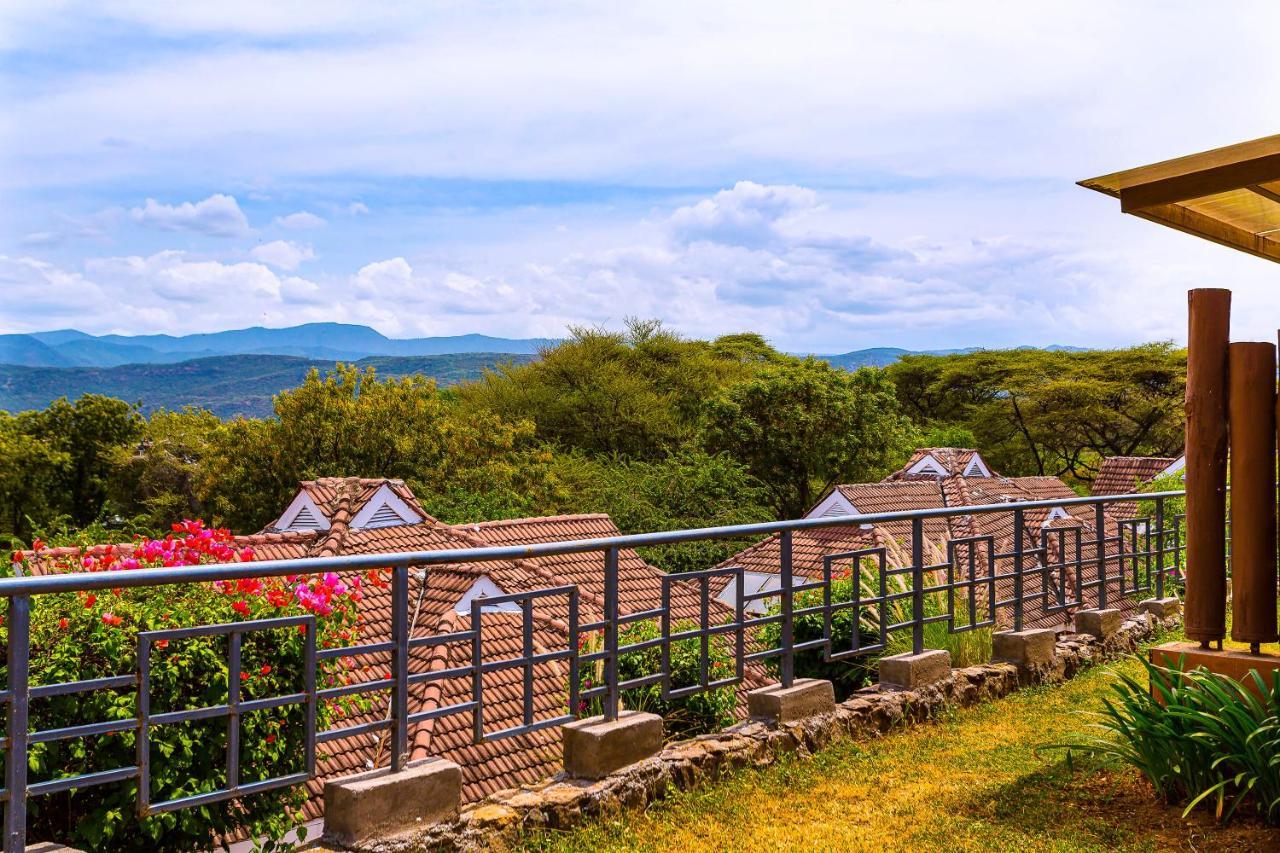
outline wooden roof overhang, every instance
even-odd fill
[[[1280,134],[1081,181],[1080,185],[1120,199],[1122,211],[1273,261],[1280,262]]]

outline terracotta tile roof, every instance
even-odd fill
[[[844,484],[834,487],[861,513],[890,513],[927,509],[1074,498],[1078,494],[1058,478],[1032,477],[906,475],[907,470],[929,453],[953,470],[964,470],[972,458],[972,451],[934,448],[917,451],[906,465],[880,483]],[[797,575],[816,580],[823,578],[823,557],[833,553],[885,546],[892,566],[909,564],[910,521],[893,521],[869,527],[834,527],[793,533],[793,569]],[[926,540],[944,554],[948,540],[991,536],[999,559],[998,574],[1010,571],[1014,537],[1013,513],[1001,512],[951,516],[923,521]],[[1060,560],[1059,544],[1066,545],[1068,563],[1074,561],[1074,533],[1045,535],[1044,530],[1078,530],[1082,542],[1095,538],[1096,515],[1092,506],[1063,507],[1059,513],[1044,509],[1025,511],[1026,537],[1023,550],[1030,553],[1044,544],[1051,563]],[[780,536],[776,535],[743,550],[720,565],[739,565],[749,571],[773,574],[779,573]],[[1028,602],[1024,615],[1027,628],[1063,626],[1069,616],[1047,612],[1039,602]],[[1084,580],[1095,580],[1095,548],[1084,546],[1081,555],[1086,564]],[[1121,597],[1118,580],[1108,583],[1109,601],[1120,601],[1126,610],[1136,607],[1136,602]],[[1109,577],[1118,575],[1118,552],[1115,544],[1107,547]],[[1013,593],[1013,579],[997,580],[997,599],[1009,599]],[[1119,535],[1118,520],[1108,509],[1104,527],[1107,538]],[[1067,567],[1068,584],[1074,585],[1075,568]],[[985,547],[978,548],[979,565],[985,565]],[[1025,582],[1033,584],[1026,594],[1040,589],[1033,576]],[[722,592],[729,582],[725,580],[717,583],[717,592]],[[1035,558],[1029,554],[1026,566]]]
[[[1105,458],[1092,484],[1091,495],[1111,495],[1135,493],[1173,464],[1177,459],[1165,457],[1142,457],[1119,456]],[[1121,518],[1136,518],[1138,510],[1138,503],[1130,502],[1115,503],[1114,514]]]
[[[946,472],[945,476],[964,476],[975,457],[981,458],[977,450],[967,448],[936,447],[917,449],[901,468],[885,477],[884,481],[925,478],[934,479],[940,475],[933,473],[912,474],[909,470],[928,456],[938,462]]]

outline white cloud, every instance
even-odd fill
[[[368,214],[371,210],[362,202],[356,201],[350,203],[347,208],[347,212],[352,215]]]
[[[166,231],[187,231],[222,237],[240,236],[249,230],[249,222],[233,196],[222,194],[215,194],[199,202],[184,202],[178,205],[163,204],[149,197],[142,207],[136,207],[131,210],[133,220],[142,225]]]
[[[249,252],[253,258],[282,270],[291,271],[296,270],[303,261],[314,259],[315,255],[310,246],[301,246],[293,242],[282,240],[277,240],[256,247]]]
[[[295,230],[312,229],[322,227],[327,224],[325,219],[308,211],[298,211],[275,219],[276,224],[287,229]]]
[[[741,245],[762,245],[778,238],[779,230],[790,216],[813,211],[817,208],[817,194],[812,190],[797,186],[765,186],[749,181],[740,181],[731,189],[720,191],[713,197],[676,210],[669,221],[673,236],[684,243],[702,240]]]

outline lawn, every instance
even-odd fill
[[[1034,688],[979,707],[957,711],[924,726],[901,731],[874,742],[837,744],[809,760],[792,760],[761,771],[747,771],[702,790],[681,794],[615,821],[595,823],[567,833],[542,833],[522,839],[528,849],[559,850],[930,850],[1068,851],[1161,850],[1280,850],[1280,831],[1244,821],[1220,828],[1206,815],[1183,821],[1180,808],[1155,803],[1144,779],[1128,768],[1038,747],[1068,740],[1087,723],[1076,711],[1098,708],[1109,687],[1113,667],[1137,677],[1142,668],[1130,659],[1089,670],[1063,686]]]

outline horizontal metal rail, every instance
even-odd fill
[[[468,716],[474,744],[536,733],[592,713],[615,719],[631,691],[657,688],[663,701],[678,701],[697,693],[736,688],[768,671],[787,687],[796,679],[797,655],[818,653],[828,663],[883,652],[896,632],[910,632],[910,649],[923,651],[926,626],[942,623],[954,634],[1004,624],[1011,628],[1085,605],[1107,606],[1119,597],[1152,592],[1159,597],[1181,577],[1184,517],[1165,510],[1183,491],[1016,502],[737,525],[522,545],[0,578],[0,597],[9,599],[8,683],[0,691],[5,708],[4,850],[25,849],[28,798],[117,782],[136,786],[138,814],[144,816],[236,799],[315,778],[317,746],[356,737],[376,737],[386,764],[399,771],[410,759],[410,727],[455,715]],[[140,632],[136,639],[137,670],[58,684],[30,684],[32,602],[40,595],[275,577],[390,569],[390,633],[340,648],[317,648],[317,618],[296,616]],[[410,569],[598,553],[602,595],[585,596],[576,584],[524,590],[471,601],[462,630],[413,637],[410,595]],[[744,589],[749,573],[737,564],[663,577],[653,600],[622,608],[619,565],[621,552],[655,546],[723,539],[753,539],[778,536],[774,588]],[[152,649],[192,638],[225,638],[226,696],[198,708],[151,709]],[[223,777],[165,800],[152,786],[155,729],[225,719],[226,760]],[[278,696],[241,695],[242,645],[254,633],[287,628],[305,633],[299,682]],[[31,745],[113,735],[133,735],[137,755],[129,765],[30,782],[27,762]],[[247,714],[298,709],[297,761],[270,778],[241,779],[241,725]],[[133,718],[73,721],[72,725],[32,730],[30,702],[95,691],[136,692]],[[900,560],[884,546],[841,549],[798,564],[797,533],[892,525],[904,530]],[[926,537],[927,522],[1003,514],[1012,517],[1012,533]],[[499,659],[485,653],[485,614],[502,609],[519,619],[515,639]],[[317,678],[357,659],[379,659],[377,677],[319,687]],[[361,717],[318,727],[318,709],[359,696],[376,707]],[[534,625],[537,608],[552,612],[563,646],[545,648]],[[449,646],[463,648],[462,661],[413,668],[414,654],[434,656]],[[564,704],[551,710],[535,705],[537,684],[553,678]],[[1126,518],[1106,513],[1106,505],[1153,502],[1152,518]],[[435,707],[410,707],[410,691],[440,696]],[[677,649],[696,672],[678,681],[673,654]],[[926,549],[946,546],[943,560],[927,559]],[[507,697],[495,710],[494,693]],[[847,637],[837,623],[854,626]]]

